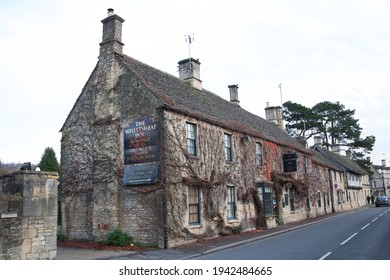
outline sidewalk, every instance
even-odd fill
[[[170,249],[153,249],[140,252],[123,250],[106,250],[82,249],[66,247],[58,247],[56,260],[160,260],[178,260],[189,259],[194,257],[237,246],[273,236],[291,231],[336,217],[353,211],[357,211],[368,206],[361,207],[341,212],[333,213],[302,221],[281,225],[276,228],[253,232],[243,233],[239,235],[235,235],[215,238],[203,241],[199,241],[194,243]]]

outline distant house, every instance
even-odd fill
[[[200,76],[200,61],[189,57],[179,61],[179,77],[163,72],[124,54],[122,48],[121,35],[123,19],[110,10],[107,18],[103,19],[103,40],[100,44],[99,60],[61,129],[61,220],[60,233],[71,239],[102,240],[111,229],[118,228],[133,236],[138,243],[168,248],[203,238],[262,228],[274,227],[280,224],[304,219],[330,211],[331,189],[328,173],[329,164],[313,156],[313,152],[288,135],[281,127],[281,107],[266,107],[267,120],[251,113],[239,106],[238,85],[228,85],[230,100],[226,100],[203,88]]]
[[[373,172],[371,184],[372,194],[376,197],[384,195],[386,196],[390,196],[390,167],[386,165],[386,160],[382,160],[382,164],[380,165],[373,165],[372,164],[371,169]]]
[[[340,155],[339,150],[330,151],[317,145],[314,149],[332,161],[335,166],[333,173],[334,186],[337,200],[335,206],[338,211],[358,207],[367,204],[366,199],[367,196],[371,195],[371,192],[369,178],[369,174],[353,160],[349,157]]]

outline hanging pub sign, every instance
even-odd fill
[[[297,157],[296,153],[290,153],[286,154],[283,154],[283,168],[284,172],[296,172],[297,170]]]
[[[158,128],[157,122],[149,118],[136,119],[130,126],[124,128],[124,162],[125,166],[124,171],[124,176],[123,180],[125,185],[151,184],[157,182],[158,174],[159,149]]]
[[[159,161],[158,134],[157,123],[152,120],[153,119],[146,118],[142,119],[137,119],[133,124],[128,127],[124,129],[124,165],[152,162]]]

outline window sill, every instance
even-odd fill
[[[230,224],[231,223],[238,223],[239,221],[239,220],[235,218],[231,218],[230,220],[229,218],[227,222]]]
[[[189,229],[196,229],[204,227],[200,224],[191,224],[190,226],[189,224]]]

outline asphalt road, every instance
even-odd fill
[[[369,208],[364,208],[344,214],[328,220],[279,235],[264,239],[248,244],[201,256],[195,259],[210,260],[318,260],[390,260],[390,207],[383,207],[375,208],[371,207]]]

